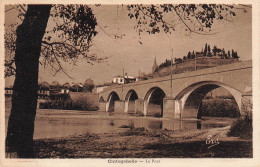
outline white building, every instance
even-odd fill
[[[119,84],[121,84],[132,83],[136,81],[136,78],[128,75],[126,72],[124,77],[119,75],[114,77],[113,78],[112,83]]]
[[[124,77],[122,76],[118,76],[120,75],[113,77],[112,83],[123,84],[125,83]]]

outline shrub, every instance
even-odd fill
[[[253,128],[252,123],[252,103],[249,101],[245,101],[247,102],[242,103],[242,108],[243,116],[237,119],[232,125],[230,130],[228,134],[228,136],[232,136],[244,138],[248,139],[252,139]]]
[[[228,131],[228,136],[240,137],[243,138],[248,139],[252,139],[252,134],[253,130],[252,123],[252,114],[246,114],[245,116],[237,119],[231,126],[231,128],[229,132]]]
[[[90,106],[92,105],[83,99],[78,99],[75,101],[70,100],[72,99],[68,99],[66,100],[51,100],[40,104],[39,108],[44,109],[56,109],[73,110],[83,110],[94,111],[98,110],[98,107],[94,106]]]
[[[231,117],[235,118],[240,116],[239,108],[238,107],[235,100],[233,99],[226,99],[216,98],[214,99],[209,99],[203,100],[202,104],[200,108],[200,113],[198,113],[202,116],[223,117]]]

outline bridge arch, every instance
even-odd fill
[[[135,111],[135,100],[139,99],[138,98],[138,96],[135,90],[131,89],[131,91],[130,89],[126,95],[125,100],[125,108],[124,108],[126,113],[134,113]]]
[[[198,112],[201,105],[203,99],[206,95],[206,94],[215,89],[221,87],[228,91],[234,98],[241,113],[241,104],[242,92],[239,91],[235,89],[230,86],[226,85],[223,83],[216,81],[201,81],[203,82],[198,82],[191,85],[187,87],[178,94],[175,98],[175,99],[180,101],[181,103],[181,116],[179,117],[186,118],[199,118]]]
[[[159,87],[152,87],[146,94],[144,100],[144,115],[151,115],[158,116],[162,117],[163,115],[163,99],[166,97],[166,93]]]
[[[115,102],[115,101],[120,100],[119,95],[114,91],[110,93],[107,100],[106,111],[110,112],[114,112]]]

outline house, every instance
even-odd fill
[[[37,95],[38,99],[46,99],[50,96],[50,92],[49,87],[44,86],[39,84],[38,86]],[[10,87],[6,87],[5,90],[5,97],[7,98],[11,98],[12,96],[13,90],[14,89]]]
[[[124,78],[125,80],[126,85],[127,83],[131,83],[136,82],[136,78],[131,76],[127,75],[127,73],[126,73]]]
[[[43,82],[38,84],[38,89],[37,93],[38,99],[48,99],[50,95],[50,86],[47,82]]]
[[[43,87],[39,86],[38,89],[37,93],[38,99],[45,99],[49,98],[50,94],[50,90],[49,87]]]
[[[118,75],[114,77],[113,78],[112,83],[119,84],[124,84],[124,77],[119,75]]]
[[[62,86],[61,88],[60,86],[60,93],[63,94],[68,94],[70,92],[69,87]]]
[[[82,92],[83,90],[83,85],[81,84],[74,84],[70,87],[69,91],[72,92]]]
[[[60,99],[64,99],[68,97],[68,93],[70,92],[70,88],[65,86],[51,85],[50,86],[50,99],[57,99],[55,100]]]
[[[114,77],[113,78],[112,83],[115,84],[124,84],[136,82],[136,78],[128,75],[126,72],[124,77],[119,75]]]
[[[6,87],[5,90],[5,96],[6,98],[10,98],[11,97],[13,92],[13,88],[11,87]]]
[[[61,93],[64,94],[68,94],[70,91],[71,86],[68,82],[64,84],[61,86]]]

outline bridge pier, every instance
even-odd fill
[[[109,102],[106,102],[105,107],[105,111],[108,112],[109,106]]]
[[[125,101],[124,106],[124,112],[127,113],[128,113],[128,103],[130,102]]]
[[[135,114],[135,101],[125,101],[125,103],[124,112],[127,113]]]
[[[103,101],[101,102],[99,102],[99,111],[106,111],[106,106],[107,102]]]
[[[138,99],[136,100],[135,101],[135,114],[145,115],[144,114],[144,100],[142,99]]]
[[[167,97],[163,99],[163,118],[181,118],[182,109],[182,105],[180,104],[182,104],[181,100],[174,100],[176,99],[169,97]]]
[[[114,112],[116,114],[124,114],[125,113],[124,110],[125,105],[125,101],[120,100],[116,100],[118,101],[115,101]]]

